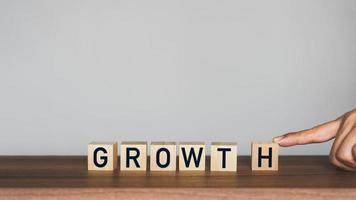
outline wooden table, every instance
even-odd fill
[[[112,172],[99,172],[87,171],[86,156],[0,156],[0,199],[57,199],[62,196],[68,199],[154,199],[234,199],[238,198],[251,199],[326,199],[356,199],[356,173],[339,170],[329,164],[327,156],[280,156],[279,172],[251,172],[250,167],[250,156],[238,156],[238,173],[218,173],[210,172],[208,165],[206,171],[201,173],[183,172],[168,173],[150,172],[137,173],[116,171]],[[207,157],[207,166],[211,158]]]

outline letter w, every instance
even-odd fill
[[[186,150],[183,146],[182,148],[182,152],[184,160],[185,166],[188,168],[190,165],[190,163],[192,159],[193,158],[196,169],[197,168],[199,167],[201,158],[202,156],[203,148],[201,147],[199,148],[199,152],[197,157],[194,150],[194,148],[190,148],[188,159],[186,154]]]

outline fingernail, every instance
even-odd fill
[[[285,136],[279,136],[274,138],[273,137],[273,142],[279,143]]]

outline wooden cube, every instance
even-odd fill
[[[211,145],[211,156],[210,165],[211,171],[217,171],[236,172],[237,170],[237,143],[215,142],[214,141]]]
[[[150,170],[153,171],[176,171],[176,158],[177,154],[176,149],[176,143],[174,142],[152,142],[150,146]]]
[[[88,170],[102,170],[111,171],[116,169],[117,167],[117,161],[118,151],[117,142],[92,142],[88,144],[87,154],[88,153],[87,157],[88,165]]]
[[[279,147],[277,143],[261,143],[253,142],[251,145],[251,167],[253,171],[261,170],[262,171],[267,171],[265,170],[272,171],[277,171],[278,169],[278,156],[279,158],[278,151]]]
[[[147,142],[131,142],[127,141],[129,142],[122,142],[120,148],[121,153],[120,162],[120,170],[123,171],[146,171],[147,169]]]
[[[205,143],[203,142],[183,142],[179,144],[179,171],[205,171]]]

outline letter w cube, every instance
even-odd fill
[[[183,142],[179,144],[179,171],[205,171],[205,143],[203,142]]]

